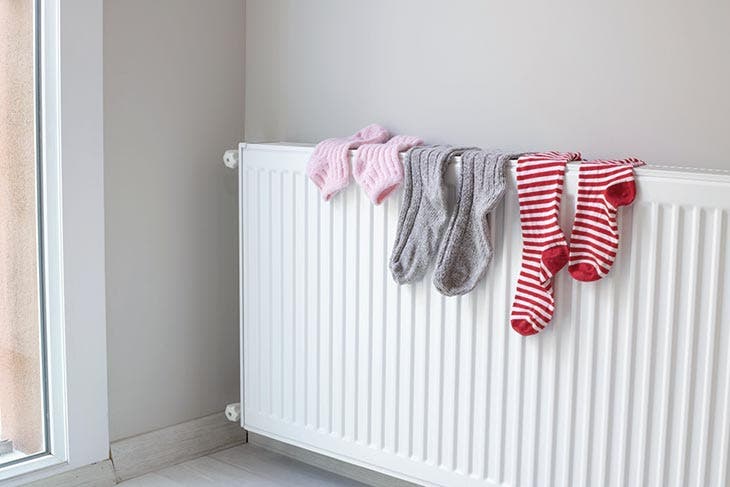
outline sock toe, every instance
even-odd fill
[[[538,333],[538,329],[537,331],[528,320],[522,319],[511,319],[511,325],[514,330],[520,334],[524,336],[528,336],[533,335]]]
[[[412,269],[403,265],[400,261],[395,261],[390,264],[391,274],[393,279],[397,284],[402,285],[410,283],[415,280],[414,278]]]
[[[400,262],[395,261],[397,262],[391,262],[390,266],[391,272],[395,281],[399,283],[400,283],[400,279],[403,273],[403,267],[400,263]]]
[[[588,282],[599,280],[601,277],[596,269],[593,265],[586,263],[580,263],[569,266],[569,271],[572,277],[579,281]]]

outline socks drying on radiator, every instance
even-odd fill
[[[358,148],[354,164],[353,173],[355,179],[374,204],[379,204],[393,192],[400,185],[403,178],[403,166],[400,161],[399,152],[406,151],[415,146],[421,145],[423,141],[417,137],[401,135],[397,135],[386,142],[381,144],[364,144]]]
[[[307,172],[311,180],[317,185],[326,201],[349,184],[350,173],[349,150],[359,147],[364,144],[375,144],[385,142],[390,136],[387,130],[375,123],[366,127],[349,137],[328,139],[321,142],[315,147],[307,168]]]
[[[643,165],[643,161],[631,157],[630,159],[611,161],[594,161],[582,162],[579,169],[577,208],[570,240],[569,271],[574,278],[580,281],[594,281],[606,276],[613,264],[618,248],[619,237],[617,219],[618,207],[631,204],[635,197],[636,191],[633,167]]]
[[[438,254],[434,276],[434,285],[443,294],[449,296],[462,295],[472,291],[484,275],[491,261],[493,252],[487,216],[500,202],[505,192],[504,165],[519,154],[487,153],[481,150],[468,150],[462,154],[461,163],[459,196],[456,208],[451,218]]]
[[[571,236],[569,250],[558,220],[566,162],[580,159],[580,154],[543,153],[523,157],[518,160],[517,183],[523,241],[523,261],[511,314],[512,328],[524,335],[534,334],[544,329],[552,318],[554,309],[553,276],[568,262],[571,276],[580,281],[594,281],[606,276],[614,262],[618,248],[619,237],[617,221],[618,207],[632,204],[636,193],[633,167],[643,165],[643,161],[632,158],[623,160],[582,162],[579,167],[577,208]]]
[[[397,226],[396,240],[390,260],[390,267],[394,280],[400,284],[412,282],[422,277],[431,263],[436,253],[447,220],[446,191],[444,176],[450,157],[470,149],[446,146],[413,147],[406,155],[404,163],[403,198]]]
[[[391,136],[383,127],[373,124],[346,138],[327,139],[316,145],[306,171],[327,200],[348,185],[350,174],[349,149],[359,148],[353,170],[355,179],[373,202],[378,205],[403,182],[403,202],[399,215],[396,240],[390,259],[390,267],[394,280],[400,284],[412,282],[422,277],[436,256],[434,284],[441,293],[448,296],[461,295],[470,292],[485,274],[493,255],[487,216],[497,206],[505,191],[504,166],[515,154],[486,153],[479,148],[440,146],[421,146],[423,140],[409,136]],[[616,257],[619,240],[617,219],[618,207],[632,204],[636,192],[633,167],[643,165],[638,159],[586,161],[580,164],[576,213],[569,246],[558,221],[566,164],[580,159],[580,154],[549,152],[520,156],[517,166],[517,186],[523,242],[522,262],[511,312],[511,326],[522,335],[538,334],[551,321],[554,310],[553,276],[568,263],[571,276],[580,281],[595,281],[607,275]],[[462,154],[461,178],[456,209],[449,221],[444,177],[450,158]],[[407,151],[403,167],[398,156],[401,151]]]
[[[567,264],[569,255],[567,242],[559,224],[558,218],[563,187],[565,167],[568,161],[580,160],[580,154],[548,152],[520,157],[517,166],[517,186],[523,242],[522,264],[511,314],[511,325],[519,334],[528,335],[537,333],[546,327],[552,318],[554,308],[553,275]]]

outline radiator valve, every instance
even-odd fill
[[[225,414],[228,420],[232,422],[239,422],[241,418],[241,403],[234,403],[226,406],[225,410]]]
[[[226,150],[223,156],[223,161],[226,166],[231,169],[236,169],[238,166],[239,159],[237,150]]]

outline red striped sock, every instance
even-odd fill
[[[617,220],[618,207],[631,204],[635,197],[636,191],[633,167],[643,165],[643,161],[632,158],[622,160],[602,160],[583,162],[579,168],[579,174],[577,208],[570,241],[569,272],[578,281],[594,281],[606,276],[613,264],[618,250],[619,236]]]
[[[554,305],[552,278],[568,261],[569,252],[565,236],[560,228],[558,218],[563,187],[565,167],[568,161],[580,159],[580,153],[568,153],[548,152],[524,156],[519,159],[517,165],[517,185],[523,241],[522,267],[518,279],[516,292],[511,313],[511,325],[519,334],[528,335],[538,333],[549,323],[553,315]]]

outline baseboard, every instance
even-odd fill
[[[284,455],[299,461],[365,484],[374,487],[419,487],[416,484],[359,466],[355,465],[292,445],[259,434],[248,432],[248,442],[259,447]]]
[[[111,443],[111,459],[113,463],[117,481],[121,481],[129,479],[220,450],[241,444],[246,441],[246,433],[239,424],[228,421],[223,413],[218,413],[148,433]]]
[[[59,474],[43,479],[24,484],[27,487],[113,487],[116,483],[114,468],[110,460],[105,460],[100,462]]]

